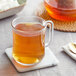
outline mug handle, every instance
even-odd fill
[[[49,21],[45,21],[44,24],[47,26],[45,27],[49,26],[49,39],[47,43],[45,43],[45,47],[49,46],[53,39],[53,29],[54,25],[52,21],[48,20]]]

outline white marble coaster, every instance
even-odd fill
[[[34,66],[23,66],[21,65],[16,62],[15,61],[12,56],[12,48],[7,48],[5,51],[6,54],[13,64],[19,73],[20,72],[24,72],[33,70],[38,69],[44,68],[57,65],[59,62],[55,56],[49,48],[47,48],[49,47],[45,48],[45,55],[42,61],[41,62]]]

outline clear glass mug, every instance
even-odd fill
[[[22,65],[33,65],[39,63],[41,61],[45,54],[45,47],[47,47],[50,43],[52,39],[53,35],[53,22],[49,20],[47,21],[46,21],[43,19],[39,17],[35,16],[25,16],[27,17],[22,17],[14,19],[12,22],[13,37],[13,50],[12,54],[15,61]],[[36,24],[34,26],[36,27],[34,28],[39,28],[39,26],[44,28],[41,28],[43,29],[33,31],[27,31],[28,30],[29,30],[29,28],[27,29],[26,30],[26,31],[22,30],[20,30],[22,27],[23,29],[27,27],[20,26],[22,25],[20,24],[26,24],[27,26],[27,23],[33,25],[31,24]],[[49,36],[48,41],[49,42],[45,43],[45,33],[47,26],[48,24],[50,28],[49,29]],[[18,28],[15,27],[18,25],[20,25]]]

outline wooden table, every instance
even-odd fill
[[[36,5],[42,0],[28,0],[27,2],[28,6],[26,6],[22,12],[17,15],[4,19],[0,20],[0,76],[76,76],[76,62],[72,59],[66,54],[63,52],[62,51],[61,47],[66,44],[72,41],[76,41],[76,33],[72,33],[68,32],[70,33],[66,32],[54,31],[54,34],[53,43],[49,46],[60,62],[58,66],[48,68],[39,70],[32,71],[24,73],[18,73],[11,63],[7,57],[4,52],[6,48],[11,47],[12,45],[12,33],[11,22],[15,17],[22,16],[31,15],[33,11],[34,7],[38,6]]]

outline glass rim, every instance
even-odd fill
[[[26,17],[22,16],[20,17],[14,18],[11,23],[12,28],[17,31],[20,32],[29,33],[26,31],[24,31],[16,29],[13,25],[13,24],[17,19],[29,17],[38,18],[42,20],[43,22],[42,26],[43,24],[44,26],[45,20],[43,18],[36,16],[24,16]],[[34,31],[36,34],[36,32],[40,32],[44,30],[46,28],[46,24],[44,27],[45,28],[40,29],[42,30]],[[30,33],[32,33],[31,31]]]

